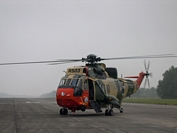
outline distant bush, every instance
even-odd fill
[[[51,91],[53,92],[46,93],[41,95],[40,98],[55,98],[56,96],[56,91]]]
[[[6,93],[0,93],[0,98],[3,98],[10,97],[10,95]]]

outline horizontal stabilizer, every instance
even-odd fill
[[[123,77],[126,78],[138,78],[140,76],[126,76],[128,77]]]

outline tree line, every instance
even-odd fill
[[[129,97],[133,97],[146,98],[158,98],[159,96],[157,94],[156,88],[152,87],[150,89],[140,88],[139,89],[136,93],[133,94]]]
[[[162,76],[163,76],[163,79],[161,80],[159,80],[157,88],[157,93],[160,98],[165,99],[177,99],[177,66],[176,68],[173,66],[171,66],[170,69],[165,71]]]

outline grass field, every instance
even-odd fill
[[[123,103],[139,103],[150,104],[154,104],[169,105],[176,105],[177,107],[177,99],[167,99],[153,98],[132,98],[126,97],[128,98],[123,99]]]

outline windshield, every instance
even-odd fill
[[[66,79],[61,79],[60,84],[59,82],[59,86],[64,86],[66,81]]]
[[[76,87],[76,86],[81,88],[85,88],[86,89],[85,85],[87,82],[88,81],[84,78],[75,78],[71,79],[73,78],[70,78],[66,79],[61,79],[60,83],[59,84],[59,88],[63,87],[61,88],[65,87],[63,88],[72,87]],[[83,85],[85,86],[82,86]]]
[[[69,78],[67,79],[61,79],[61,81],[60,81],[58,89],[63,88],[61,89],[67,88],[65,89],[69,88],[73,88],[74,90],[74,96],[81,96],[83,92],[83,88],[86,88],[82,85],[85,85],[83,84],[85,80],[84,78],[72,78],[74,79]]]
[[[72,79],[71,86],[77,86],[78,80],[80,79]]]

